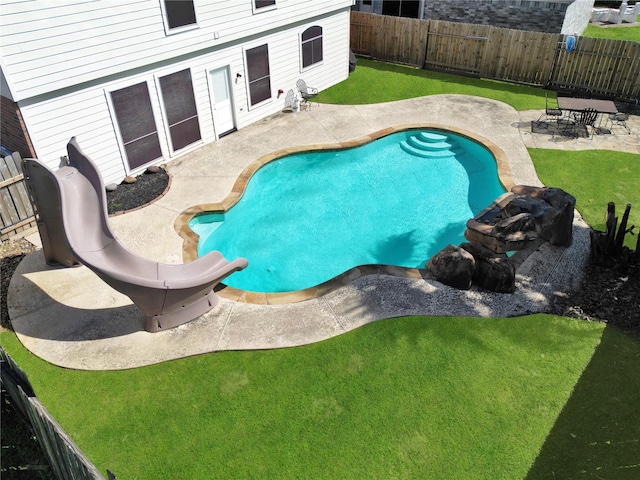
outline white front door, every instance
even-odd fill
[[[236,129],[235,123],[231,93],[231,88],[229,71],[229,67],[223,67],[209,72],[210,76],[210,87],[214,120],[214,126],[218,137],[219,137]]]

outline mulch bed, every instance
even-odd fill
[[[556,296],[552,304],[551,313],[564,316],[594,321],[600,321],[626,329],[635,329],[640,335],[640,263],[630,264],[627,272],[620,272],[615,269],[591,264],[587,265],[582,283],[579,289],[566,295]]]
[[[148,170],[135,178],[135,182],[131,183],[122,183],[113,191],[107,191],[107,201],[108,213],[111,215],[136,209],[148,204],[155,200],[164,194],[170,183],[170,178],[166,170],[160,167],[155,172]]]

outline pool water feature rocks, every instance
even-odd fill
[[[448,245],[430,259],[427,264],[427,269],[433,277],[440,282],[458,289],[468,289],[474,283],[486,290],[504,293],[514,293],[516,286],[516,265],[511,261],[511,257],[516,251],[531,250],[540,246],[544,240],[555,246],[569,247],[573,240],[573,223],[576,198],[558,188],[515,185],[510,192],[500,196],[475,217],[468,220],[464,236],[470,243],[464,243],[459,246]]]
[[[424,268],[426,261],[446,244],[464,242],[465,223],[505,190],[498,179],[496,161],[489,150],[474,140],[453,133],[414,129],[393,133],[355,148],[312,151],[285,156],[269,161],[252,176],[238,202],[226,211],[209,212],[195,216],[189,222],[190,228],[199,235],[198,254],[202,255],[211,250],[219,250],[228,258],[235,258],[239,253],[249,260],[249,267],[226,278],[225,284],[240,290],[265,293],[298,291],[319,285],[355,267],[365,265],[390,265],[407,268]]]

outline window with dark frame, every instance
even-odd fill
[[[419,0],[401,0],[397,1],[385,1],[382,5],[382,14],[385,15],[412,18],[419,18],[419,7],[420,3]]]
[[[302,58],[302,66],[305,68],[311,65],[321,62],[323,59],[323,40],[322,35],[323,31],[321,26],[312,26],[303,32],[301,40]]]
[[[164,0],[166,20],[169,30],[196,24],[197,22],[194,3],[193,0]]]
[[[249,86],[250,104],[252,106],[271,98],[271,92],[268,45],[267,44],[246,50],[247,71]]]
[[[190,68],[168,75],[159,78],[160,90],[168,125],[170,138],[173,152],[177,151],[200,140],[201,135]]]
[[[271,6],[275,6],[276,4],[276,0],[254,0],[255,10]]]
[[[123,145],[127,162],[132,170],[149,163],[162,157],[162,153],[156,124],[153,113],[148,87],[146,82],[110,92],[112,104]]]

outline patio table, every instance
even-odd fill
[[[582,112],[588,109],[593,109],[597,111],[599,119],[598,122],[597,132],[602,134],[606,133],[608,134],[612,132],[602,127],[602,114],[614,114],[619,113],[614,102],[610,100],[590,99],[584,98],[564,97],[558,96],[557,98],[558,108],[564,111],[571,112]]]
[[[557,96],[558,107],[562,110],[573,111],[583,111],[589,108],[595,109],[599,113],[612,114],[619,113],[614,102],[609,100],[589,99],[583,98],[563,97]]]

